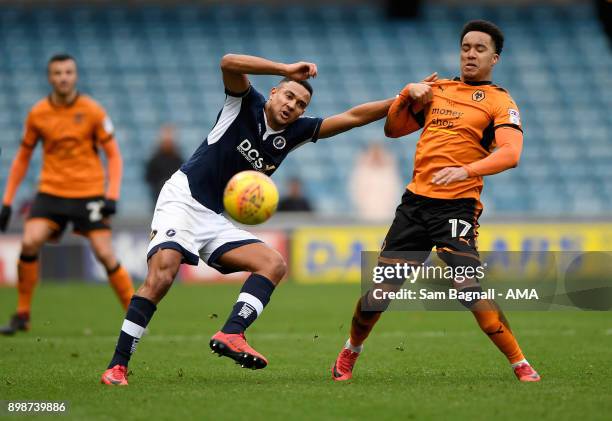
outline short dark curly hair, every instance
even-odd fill
[[[475,31],[486,33],[491,36],[495,47],[495,51],[497,54],[501,54],[503,47],[504,40],[504,36],[501,30],[498,26],[491,22],[484,20],[473,20],[466,23],[462,31],[460,39],[460,46],[462,42],[464,37],[468,32]]]
[[[313,92],[313,88],[311,84],[308,81],[304,80],[300,81],[291,79],[292,78],[285,77],[279,82],[277,86],[290,82],[294,82],[299,84],[303,86],[309,93],[312,98]]]

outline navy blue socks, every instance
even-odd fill
[[[252,273],[245,282],[229,317],[222,329],[222,332],[230,334],[236,334],[244,332],[255,320],[261,313],[270,300],[270,298],[274,290],[275,286],[269,279],[261,275]]]

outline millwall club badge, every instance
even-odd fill
[[[472,98],[473,100],[477,102],[478,102],[482,101],[485,97],[485,95],[484,91],[480,90],[477,90],[473,92]]]
[[[282,136],[278,136],[273,139],[273,146],[277,149],[283,149],[286,145],[286,141]]]

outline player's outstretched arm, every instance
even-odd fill
[[[324,119],[321,125],[319,134],[319,138],[328,138],[356,127],[362,126],[381,119],[386,116],[393,99],[389,99],[365,103],[352,108],[344,112]]]
[[[407,84],[398,95],[389,110],[385,124],[385,135],[391,138],[395,138],[407,135],[420,129],[421,125],[415,117],[415,114],[421,111],[427,104],[433,100],[433,92],[431,87],[437,79],[437,73],[433,73],[420,82]]]
[[[223,76],[224,85],[230,91],[237,94],[245,92],[249,88],[250,84],[247,75],[249,74],[276,75],[290,78],[299,81],[308,79],[317,75],[317,67],[314,63],[304,62],[299,62],[291,64],[286,64],[272,61],[259,57],[246,55],[232,54],[227,54],[223,56],[220,64]]]
[[[521,131],[510,127],[500,127],[495,132],[497,148],[494,152],[485,158],[462,167],[447,167],[435,173],[432,179],[432,184],[447,185],[456,181],[461,181],[471,177],[485,176],[499,173],[517,166],[519,162],[522,150],[523,140],[523,135]]]
[[[33,151],[33,148],[22,144],[19,148],[12,164],[6,186],[2,202],[2,208],[0,212],[0,231],[5,232],[8,226],[11,214],[11,205],[15,195],[21,182],[26,175]]]
[[[103,216],[109,216],[116,213],[116,202],[119,198],[122,175],[123,163],[121,155],[117,143],[114,139],[110,139],[102,144],[105,153],[107,158],[107,164],[108,184],[105,199],[105,204],[102,210]]]

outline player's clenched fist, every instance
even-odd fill
[[[317,68],[316,64],[307,62],[299,62],[295,63],[286,65],[285,76],[291,79],[299,81],[308,79],[309,78],[313,78],[317,76]]]
[[[423,82],[419,83],[414,83],[410,84],[408,91],[410,97],[413,103],[419,103],[425,105],[433,100],[433,91],[431,87],[431,82]]]
[[[425,105],[433,100],[433,91],[431,87],[438,80],[437,72],[435,72],[425,78],[419,83],[410,83],[404,88],[400,94],[405,97],[409,97],[412,103],[419,103]]]

